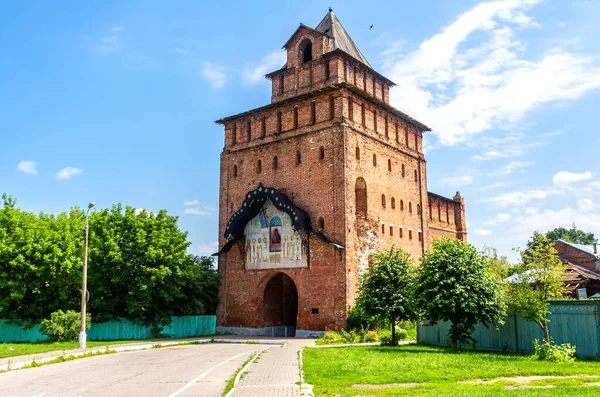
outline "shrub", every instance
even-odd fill
[[[68,341],[77,340],[80,332],[81,314],[72,310],[65,311],[59,310],[50,314],[50,319],[42,320],[40,327],[40,332],[48,336],[51,341]],[[86,318],[86,329],[91,328],[91,314],[87,313]]]
[[[320,340],[323,344],[330,344],[339,343],[339,342],[341,338],[337,333],[332,331],[327,331],[324,335]]]
[[[355,329],[372,330],[379,328],[384,328],[386,325],[386,321],[381,319],[377,317],[367,315],[364,310],[361,306],[354,306],[349,309],[346,324],[346,329],[349,330]]]
[[[362,342],[370,343],[373,342],[377,342],[381,339],[380,338],[379,334],[375,331],[368,331],[363,335]]]
[[[557,345],[553,343],[552,339],[550,339],[550,343],[539,343],[538,339],[534,339],[534,353],[533,357],[538,360],[546,360],[554,362],[575,362],[575,357],[576,347],[568,343]]]
[[[398,344],[398,337],[394,338],[390,335],[382,335],[380,339],[381,341],[381,346],[397,346]]]
[[[402,328],[396,327],[396,334],[397,340],[403,340],[407,339],[408,335],[408,331],[407,330]]]
[[[349,331],[345,331],[341,330],[340,333],[341,338],[347,342],[348,343],[355,343],[357,335],[356,331],[353,330]]]

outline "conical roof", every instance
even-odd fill
[[[372,67],[361,52],[349,35],[339,20],[330,8],[328,13],[318,25],[315,30],[330,37],[329,42],[329,48],[327,52],[330,52],[338,49],[348,54],[371,68]]]

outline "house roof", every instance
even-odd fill
[[[372,67],[351,38],[331,8],[329,8],[329,11],[320,23],[313,29],[301,23],[298,28],[282,48],[288,49],[287,48],[290,42],[297,32],[301,29],[305,28],[322,34],[328,36],[329,40],[329,47],[327,52],[331,52],[335,50],[340,50],[346,53],[372,69]]]
[[[560,239],[556,241],[559,242],[577,249],[596,258],[596,260],[600,260],[600,253],[598,253],[598,248],[594,249],[594,245],[588,245],[572,243]]]

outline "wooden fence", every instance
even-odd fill
[[[93,323],[91,327],[87,332],[87,340],[117,340],[140,339],[148,339],[152,338],[151,327],[138,324],[126,319],[101,323]],[[216,316],[183,316],[179,317],[172,317],[171,325],[162,328],[161,333],[176,338],[180,338],[211,335],[216,333]],[[39,332],[39,324],[29,329],[24,329],[16,324],[12,324],[5,320],[0,320],[0,342],[25,342],[42,341],[47,340],[47,336]]]
[[[600,301],[584,300],[572,301],[558,301],[550,303],[549,328],[551,336],[557,344],[568,343],[575,345],[578,357],[595,358],[600,358]],[[486,327],[478,323],[472,336],[476,341],[474,348],[478,350],[490,350],[516,352],[534,352],[533,340],[537,338],[541,341],[543,337],[541,329],[537,324],[523,320],[520,316],[513,314],[505,319],[505,324],[494,327]],[[418,324],[418,342],[435,345],[447,345],[448,333],[450,326],[450,322],[441,322],[433,326],[427,326],[422,323]],[[463,348],[473,348],[473,346],[463,346]]]

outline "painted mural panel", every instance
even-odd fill
[[[246,268],[251,269],[294,268],[307,267],[307,248],[302,236],[293,230],[291,218],[284,212],[276,208],[268,199],[258,215],[249,222],[245,228]]]

